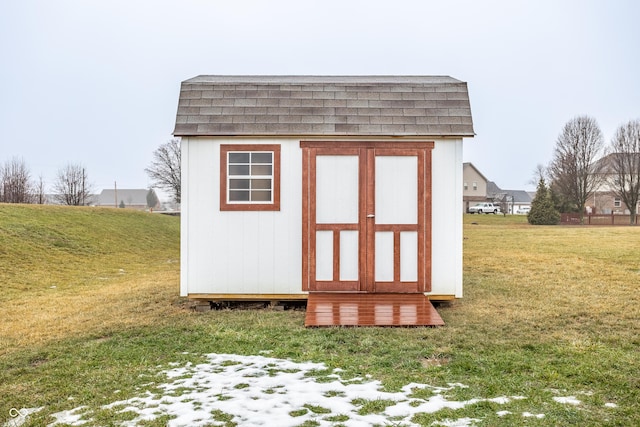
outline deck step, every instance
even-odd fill
[[[328,293],[310,293],[308,297],[305,322],[305,326],[309,327],[322,326],[442,326],[444,322],[427,297],[422,294],[376,293]]]

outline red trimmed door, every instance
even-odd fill
[[[303,267],[303,289],[309,291],[418,293],[430,290],[431,154],[432,143],[401,144],[379,143],[348,144],[303,142]]]

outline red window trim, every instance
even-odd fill
[[[280,168],[281,146],[276,144],[222,144],[220,147],[220,211],[280,211]],[[272,151],[274,155],[273,160],[273,203],[232,203],[227,201],[227,187],[228,181],[227,177],[228,163],[227,165],[229,151],[244,151],[248,152],[265,151]]]

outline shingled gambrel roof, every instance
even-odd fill
[[[472,137],[474,133],[468,92],[466,83],[447,76],[199,76],[182,82],[174,136],[284,136],[288,135],[311,136],[395,136]]]

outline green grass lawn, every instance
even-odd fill
[[[159,370],[178,364],[200,361],[206,353],[256,355],[269,350],[269,357],[325,363],[329,368],[341,368],[345,378],[369,375],[382,381],[386,390],[394,391],[411,382],[442,386],[453,383],[465,384],[446,393],[451,400],[508,396],[526,396],[505,406],[485,401],[456,410],[450,409],[417,415],[412,422],[426,426],[446,419],[477,418],[475,425],[581,425],[640,425],[640,298],[637,293],[640,276],[640,227],[591,227],[529,226],[523,216],[466,215],[464,219],[464,298],[438,308],[447,325],[439,328],[303,328],[303,311],[227,310],[196,313],[179,296],[179,219],[124,210],[0,205],[0,397],[0,425],[10,419],[10,409],[43,407],[25,426],[40,426],[53,422],[50,414],[84,405],[96,411],[96,425],[113,425],[115,414],[100,407],[116,400],[136,396]],[[545,414],[544,418],[496,415],[503,408],[515,413]],[[557,396],[574,396],[582,402],[578,405],[555,402]],[[362,402],[363,410],[380,411],[385,402]],[[165,425],[166,418],[147,425]],[[335,425],[346,422],[344,418],[336,418]]]

